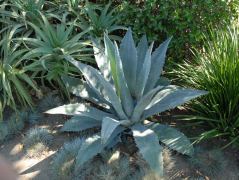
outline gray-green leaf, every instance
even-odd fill
[[[171,127],[166,125],[159,124],[155,124],[149,127],[151,129],[158,135],[158,139],[167,146],[173,150],[177,151],[180,153],[185,154],[191,156],[193,155],[194,151],[193,147],[189,140],[185,135],[174,128]]]
[[[94,119],[100,121],[102,121],[103,117],[110,117],[114,118],[115,116],[109,113],[107,113],[96,108],[82,104],[77,103],[75,104],[70,104],[57,107],[47,111],[44,113],[53,114],[58,114],[71,115],[82,116],[86,116]]]
[[[186,89],[171,85],[169,86],[157,93],[145,110],[144,115],[143,117],[146,118],[158,113],[160,113],[166,110],[172,109],[180,105],[181,105],[190,100],[200,96],[203,95],[207,94],[207,92],[205,91],[190,89]]]
[[[70,132],[79,132],[90,128],[99,127],[101,126],[101,122],[92,118],[81,116],[83,117],[75,116],[73,117],[65,123],[61,129],[61,131]]]
[[[126,119],[126,116],[122,108],[122,106],[118,97],[111,84],[104,79],[103,77],[97,70],[92,67],[79,62],[74,60],[73,58],[68,56],[67,59],[69,61],[73,64],[78,68],[80,69],[84,76],[91,85],[99,94],[100,95],[106,99],[106,101],[110,102],[121,119]]]
[[[146,93],[150,90],[154,88],[162,72],[163,66],[164,66],[167,49],[170,42],[172,38],[172,36],[165,41],[153,52],[152,57],[152,63],[153,65],[151,67],[148,80],[146,86],[144,93]]]
[[[134,138],[137,146],[139,149],[140,153],[150,166],[153,171],[161,176],[163,175],[163,157],[162,155],[163,147],[159,145],[159,141],[157,135],[151,130],[140,124],[136,124],[131,128],[133,133]]]
[[[76,166],[75,164],[76,170],[80,168],[84,163],[91,159],[98,154],[104,149],[104,145],[101,142],[101,137],[99,135],[95,135],[92,137],[90,137],[85,140],[82,144],[81,148],[79,149],[78,154],[76,158]]]
[[[120,121],[117,120],[112,118],[106,117],[104,119],[103,117],[101,132],[101,136],[102,142],[103,144],[107,143],[109,138],[115,138],[113,137],[112,136],[112,135],[116,128],[121,125]]]
[[[120,56],[122,60],[123,67],[125,76],[127,83],[128,86],[132,95],[134,95],[135,89],[136,78],[137,64],[137,51],[134,42],[131,29],[129,28],[120,45]]]
[[[142,96],[143,95],[146,84],[149,77],[149,75],[151,67],[151,54],[153,46],[153,43],[152,43],[146,54],[143,65],[141,68],[139,75],[137,77],[136,88],[135,90],[136,94],[135,94],[137,99],[140,99]]]

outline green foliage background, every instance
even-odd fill
[[[238,2],[234,0],[184,0],[119,0],[115,0],[112,4],[119,6],[119,10],[122,14],[119,20],[123,26],[130,26],[132,29],[136,38],[138,38],[145,33],[151,41],[155,40],[159,43],[163,41],[166,37],[173,36],[173,39],[171,45],[172,47],[169,56],[173,58],[175,61],[179,62],[186,58],[191,58],[191,53],[189,48],[193,47],[200,48],[202,43],[202,34],[206,32],[209,27],[221,27],[232,20],[238,18]],[[103,0],[97,2],[106,3],[109,1]]]

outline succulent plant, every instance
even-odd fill
[[[86,138],[78,152],[75,162],[75,167],[78,168],[105,149],[111,148],[121,140],[122,135],[126,134],[133,137],[136,145],[140,153],[149,165],[151,169],[161,177],[163,174],[163,160],[162,156],[163,148],[159,143],[159,141],[172,149],[184,154],[189,155],[193,155],[193,148],[190,142],[184,134],[169,126],[152,122],[146,125],[144,120],[151,116],[176,107],[192,99],[207,93],[208,92],[191,89],[185,89],[177,86],[161,84],[161,80],[160,76],[165,62],[166,51],[171,38],[163,42],[152,54],[153,42],[149,48],[146,36],[141,39],[137,47],[135,46],[131,30],[129,29],[122,41],[119,49],[117,43],[113,43],[106,34],[104,38],[105,51],[99,46],[95,44],[94,50],[96,62],[100,71],[88,65],[81,63],[68,55],[64,57],[77,67],[82,73],[85,79],[83,82],[71,77],[64,77],[64,81],[73,94],[80,96],[90,101],[98,106],[92,106],[78,103],[61,106],[45,112],[51,114],[62,114],[74,116],[70,120],[65,123],[62,130],[68,132],[78,132],[89,128],[93,128],[97,127],[101,128],[101,133],[96,134],[91,137]]]

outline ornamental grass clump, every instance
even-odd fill
[[[211,31],[211,33],[205,36],[204,47],[203,52],[195,51],[195,59],[191,62],[187,62],[179,67],[179,68],[176,72],[179,79],[183,82],[185,86],[207,90],[210,94],[193,102],[191,108],[198,115],[194,116],[190,116],[190,119],[203,122],[204,127],[208,130],[200,135],[199,141],[202,140],[221,136],[228,137],[229,140],[228,145],[236,142],[239,143],[239,113],[238,109],[239,105],[239,52],[238,54],[239,46],[239,31],[238,27],[233,26],[216,31]]]
[[[53,141],[53,137],[49,132],[47,129],[41,128],[33,128],[29,130],[24,138],[23,145],[24,143],[24,148],[25,148],[29,157],[32,157],[37,156],[35,157],[42,155],[42,153],[48,150]]]
[[[73,116],[70,120],[65,123],[62,130],[68,132],[77,132],[92,128],[100,128],[101,132],[89,137],[84,140],[81,147],[78,151],[75,161],[75,166],[76,170],[89,160],[106,149],[114,147],[119,142],[129,138],[121,138],[127,136],[132,138],[139,150],[139,152],[149,165],[154,172],[161,176],[163,175],[163,148],[159,141],[172,149],[184,154],[189,155],[193,155],[193,148],[190,142],[184,134],[169,126],[157,123],[144,124],[144,120],[154,115],[183,104],[188,101],[202,95],[207,93],[204,91],[189,89],[185,89],[177,86],[161,84],[161,74],[165,60],[166,52],[171,37],[164,42],[152,53],[153,47],[153,42],[149,48],[146,36],[141,39],[137,47],[135,46],[131,30],[129,29],[122,41],[119,49],[117,43],[113,43],[105,34],[104,41],[105,49],[95,44],[95,59],[98,66],[99,70],[75,60],[70,56],[65,56],[66,59],[77,67],[81,72],[85,79],[84,81],[69,77],[64,77],[64,81],[69,89],[76,95],[81,97],[95,104],[97,106],[92,106],[78,103],[61,106],[45,112],[51,114],[63,114]]]

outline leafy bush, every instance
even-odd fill
[[[160,84],[160,76],[165,60],[166,52],[170,39],[162,43],[151,55],[153,44],[148,48],[147,38],[143,36],[136,49],[131,30],[129,30],[123,39],[119,50],[117,44],[112,43],[106,34],[104,38],[105,48],[105,54],[101,47],[95,46],[95,59],[101,72],[92,67],[81,63],[75,60],[70,56],[66,56],[66,59],[80,69],[86,80],[83,84],[83,87],[76,83],[77,79],[69,77],[66,82],[74,94],[89,100],[97,105],[97,107],[76,103],[58,107],[46,112],[50,114],[60,114],[73,115],[72,119],[65,123],[61,130],[71,132],[79,132],[86,129],[91,128],[101,127],[101,134],[96,134],[86,139],[79,150],[76,159],[76,169],[106,148],[111,148],[120,141],[121,137],[130,136],[134,139],[137,146],[144,159],[148,162],[153,171],[161,175],[163,174],[162,155],[162,147],[158,142],[159,140],[171,148],[183,154],[192,155],[193,149],[188,139],[181,133],[167,125],[151,123],[153,124],[144,125],[144,120],[149,117],[169,109],[171,109],[201,95],[205,94],[205,91],[186,89],[171,85],[165,85]]]
[[[169,36],[174,36],[174,39],[171,44],[172,50],[169,55],[175,60],[182,61],[185,57],[190,59],[191,55],[190,51],[188,49],[191,47],[201,47],[202,43],[202,33],[207,31],[209,26],[215,27],[216,26],[222,25],[226,22],[238,17],[238,1],[236,0],[229,1],[219,0],[205,0],[207,1],[197,0],[190,1],[186,0],[172,0],[168,1],[162,0],[139,0],[135,1],[131,0],[113,0],[114,4],[119,5],[122,16],[119,20],[119,23],[127,27],[131,26],[134,32],[134,35],[138,38],[145,33],[146,33],[150,40],[156,40],[160,41]],[[102,3],[106,4],[108,0],[101,0]]]
[[[204,121],[211,129],[201,135],[200,140],[207,138],[222,136],[228,136],[231,138],[231,142],[239,141],[239,113],[238,109],[239,103],[239,56],[238,52],[239,46],[239,31],[237,27],[229,27],[225,30],[212,31],[205,39],[203,53],[196,51],[195,54],[195,59],[191,62],[186,62],[180,66],[177,72],[179,79],[188,86],[203,89],[209,91],[208,95],[195,101],[194,101],[192,109],[196,111],[199,117],[191,118]]]

